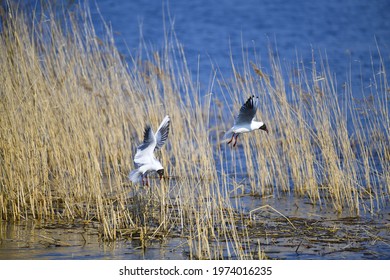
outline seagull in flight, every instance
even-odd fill
[[[165,116],[155,134],[149,125],[145,127],[144,134],[144,139],[142,144],[137,147],[137,151],[134,158],[134,162],[137,169],[130,172],[129,176],[130,180],[134,183],[138,183],[142,181],[143,186],[146,179],[146,186],[148,183],[147,178],[147,174],[151,172],[157,172],[161,180],[164,174],[164,169],[159,161],[154,155],[154,151],[159,150],[165,143],[168,137],[169,132],[170,120],[169,116]]]
[[[235,119],[234,126],[229,130],[225,134],[225,138],[230,139],[227,143],[228,145],[235,139],[233,146],[235,148],[239,134],[246,133],[258,129],[266,131],[268,134],[268,130],[266,126],[263,122],[254,120],[255,115],[257,110],[258,97],[252,96],[248,98],[248,99],[242,106],[239,113]]]

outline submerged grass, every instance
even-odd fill
[[[332,207],[339,212],[346,210],[358,215],[362,211],[376,212],[387,206],[390,188],[388,86],[385,67],[380,60],[380,72],[373,77],[372,94],[359,103],[354,99],[350,85],[346,84],[341,99],[335,80],[324,60],[317,64],[313,61],[309,72],[303,63],[297,62],[288,79],[275,54],[270,53],[270,71],[265,72],[257,61],[252,62],[244,56],[243,70],[239,72],[232,61],[235,77],[231,81],[218,76],[209,88],[222,92],[223,101],[208,92],[201,92],[198,82],[193,81],[183,50],[172,33],[167,32],[163,50],[155,52],[141,46],[138,55],[131,58],[132,66],[128,66],[114,44],[111,31],[107,28],[107,38],[97,38],[87,7],[83,11],[65,12],[65,19],[49,11],[37,16],[10,9],[4,18],[0,38],[0,132],[0,215],[3,220],[79,220],[100,222],[102,238],[109,240],[138,237],[146,248],[149,240],[176,234],[186,239],[190,258],[209,259],[230,258],[251,259],[264,257],[259,246],[253,251],[251,232],[247,227],[252,219],[239,200],[240,195],[278,195],[283,192],[292,192],[322,207]],[[167,146],[158,155],[169,177],[160,182],[152,180],[150,188],[144,188],[130,183],[126,176],[133,167],[132,160],[136,146],[141,142],[144,125],[150,122],[155,128],[166,114],[170,115],[172,124]],[[228,124],[244,100],[252,94],[259,95],[263,105],[257,117],[270,124],[270,135],[253,134],[240,138],[242,145],[232,150],[226,147],[221,138]],[[232,100],[235,107],[229,107],[227,100]]]

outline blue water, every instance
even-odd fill
[[[103,34],[104,30],[99,22],[100,14],[112,27],[119,52],[126,54],[134,54],[138,49],[141,37],[147,44],[157,50],[164,45],[164,25],[169,30],[172,26],[179,41],[183,44],[189,67],[194,76],[198,75],[204,90],[208,89],[212,69],[212,65],[217,67],[225,78],[231,76],[230,53],[239,67],[243,51],[247,52],[250,58],[254,58],[255,51],[260,60],[264,72],[270,72],[267,61],[269,46],[278,53],[282,63],[287,65],[295,63],[297,58],[310,68],[313,52],[316,60],[326,56],[331,70],[335,74],[339,85],[347,81],[350,67],[355,96],[361,97],[362,92],[368,95],[373,73],[379,72],[378,46],[388,66],[390,49],[390,0],[345,0],[310,1],[298,0],[294,1],[272,0],[209,0],[187,1],[175,0],[165,1],[157,0],[145,1],[139,0],[127,1],[101,0],[95,5],[91,4],[92,15],[96,23],[97,32]],[[372,70],[371,56],[374,62]]]

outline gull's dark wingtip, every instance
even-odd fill
[[[150,129],[151,131],[151,126],[150,125],[146,125],[144,131],[144,138],[145,140],[148,136]]]

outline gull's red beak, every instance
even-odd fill
[[[267,132],[268,135],[268,130],[265,124],[264,124],[258,129],[265,130],[263,131]]]
[[[157,172],[161,181],[162,177],[163,178],[164,173],[164,169],[159,169],[161,170],[157,170]]]

